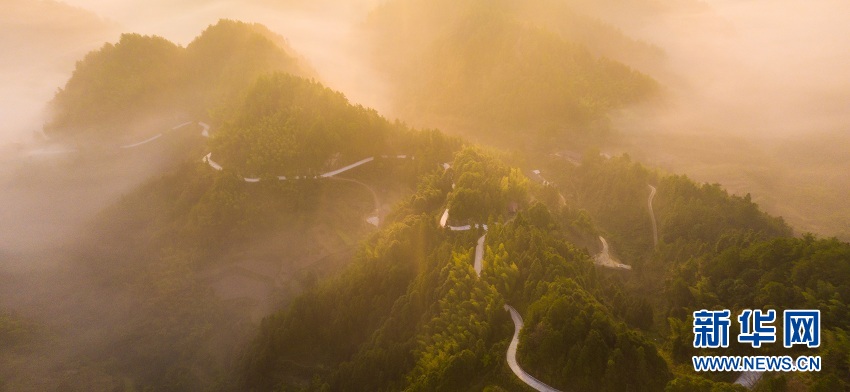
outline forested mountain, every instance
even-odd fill
[[[182,118],[196,118],[234,98],[260,75],[274,71],[281,71],[311,78],[315,74],[286,44],[285,40],[261,25],[222,20],[211,26],[185,48],[180,47],[161,37],[124,34],[116,44],[107,43],[100,50],[90,53],[78,63],[76,69],[64,88],[59,90],[52,102],[52,118],[45,126],[45,131],[52,136],[100,136],[117,137],[128,132],[129,124],[149,122],[153,119],[174,122]]]
[[[520,387],[503,360],[512,328],[504,304],[509,303],[529,313],[535,333],[524,330],[519,361],[536,369],[543,380],[559,387],[589,388],[603,375],[613,381],[605,390],[622,390],[622,385],[634,385],[636,390],[660,390],[671,374],[653,345],[613,318],[611,309],[595,301],[589,291],[602,295],[605,279],[598,276],[587,254],[561,239],[563,230],[544,205],[534,204],[513,215],[507,207],[510,202],[528,203],[529,187],[483,188],[485,199],[465,206],[457,203],[458,196],[482,190],[481,184],[509,183],[513,171],[493,155],[469,148],[456,155],[452,170],[427,177],[417,193],[399,207],[406,214],[366,244],[347,272],[297,299],[289,309],[265,321],[260,334],[246,360],[245,385],[257,390],[286,386],[319,390],[479,390],[486,387],[512,389]],[[479,233],[440,230],[436,218],[447,200],[452,207],[451,213],[490,222],[482,277],[475,276],[472,248]],[[567,308],[563,295],[585,298],[575,313]],[[646,363],[639,373],[625,365],[639,358]],[[564,336],[562,328],[581,324],[587,327]]]
[[[843,304],[848,294],[847,244],[834,239],[819,239],[810,234],[794,237],[791,229],[782,219],[762,213],[747,195],[743,197],[728,194],[717,184],[696,184],[685,176],[658,174],[625,156],[606,159],[590,151],[578,165],[561,160],[551,160],[551,178],[564,193],[568,202],[586,208],[599,232],[608,238],[618,255],[636,268],[623,283],[624,292],[638,304],[652,304],[655,322],[653,328],[644,323],[642,328],[655,331],[667,339],[663,347],[671,367],[681,370],[680,377],[667,387],[674,391],[713,390],[710,382],[689,375],[692,355],[712,355],[711,350],[699,351],[693,348],[692,313],[694,309],[729,308],[735,315],[746,309],[821,309],[823,328],[830,344],[817,350],[797,350],[795,355],[821,355],[832,363],[820,373],[803,373],[767,376],[760,390],[793,390],[799,388],[814,390],[842,390],[848,377],[850,345],[846,344],[847,310]],[[730,355],[765,355],[765,351],[757,351],[748,346],[733,342]],[[652,233],[648,212],[656,214],[658,223],[658,246],[653,248]],[[732,374],[699,374],[717,381],[733,381]],[[658,187],[652,210],[648,210],[647,199],[650,195],[649,184]],[[774,346],[773,355],[789,354]],[[623,315],[629,320],[640,321],[627,312]]]
[[[344,96],[317,83],[288,74],[274,73],[255,79],[244,94],[222,96],[223,103],[215,112],[210,146],[199,145],[199,139],[170,147],[180,163],[141,186],[101,213],[86,229],[87,234],[69,253],[71,269],[64,283],[53,289],[64,293],[66,306],[79,311],[54,332],[61,337],[58,347],[45,355],[46,346],[27,343],[46,339],[21,333],[26,321],[12,314],[0,316],[0,342],[15,351],[0,353],[0,378],[13,390],[39,389],[41,385],[61,385],[61,390],[205,390],[228,387],[232,375],[230,363],[254,329],[253,324],[273,309],[289,302],[291,297],[347,263],[357,243],[375,230],[365,219],[375,214],[379,225],[389,206],[402,195],[409,194],[420,176],[436,170],[460,148],[460,140],[431,130],[413,130],[400,123],[391,123],[374,112],[349,103]],[[303,171],[322,172],[373,155],[375,160],[337,177],[281,181],[275,175]],[[137,39],[148,42],[164,58],[183,50],[164,40],[126,35],[124,43]],[[226,168],[218,172],[200,158],[211,150]],[[250,184],[237,174],[255,169],[262,181]],[[68,370],[50,371],[42,363]],[[374,135],[374,140],[360,139],[363,134]],[[32,381],[35,374],[45,381]]]
[[[353,176],[374,186],[350,180],[316,179],[293,181],[266,180],[250,185],[234,174],[244,165],[233,157],[222,162],[234,165],[234,170],[215,171],[192,154],[192,161],[141,188],[101,216],[92,237],[98,243],[81,255],[80,266],[100,284],[128,297],[137,311],[119,327],[121,333],[108,339],[132,342],[134,349],[123,354],[114,364],[103,363],[109,375],[123,374],[140,388],[169,389],[225,388],[229,377],[228,362],[251,330],[249,318],[289,301],[291,296],[347,261],[354,244],[370,232],[364,218],[376,208],[368,191],[405,193],[423,173],[437,169],[439,163],[460,145],[456,140],[432,131],[415,131],[398,124],[393,125],[373,112],[349,104],[341,95],[317,83],[288,75],[277,74],[257,80],[246,99],[253,111],[245,110],[244,101],[234,101],[222,111],[240,114],[236,123],[252,130],[266,124],[265,130],[285,137],[289,129],[283,124],[320,123],[327,119],[346,118],[344,123],[329,121],[325,128],[312,128],[312,137],[339,141],[338,145],[316,145],[313,152],[327,157],[338,146],[348,146],[347,154],[360,157],[377,152],[371,147],[358,144],[355,135],[344,133],[349,123],[363,124],[361,131],[381,133],[398,148],[417,155],[415,160],[374,161],[374,166],[359,168]],[[295,145],[267,140],[263,147],[287,157],[301,153]],[[278,156],[258,154],[251,157],[263,168],[276,168],[282,162]],[[227,277],[240,271],[244,279],[235,282],[250,292],[233,296]],[[213,143],[242,136],[237,129],[224,126]],[[111,284],[117,281],[130,282],[130,289]],[[113,359],[94,355],[94,364]],[[116,222],[134,222],[130,227],[115,227]],[[149,363],[144,369],[133,368],[136,363]]]
[[[342,94],[313,82],[286,74],[274,74],[255,81],[238,105],[221,112],[221,129],[214,133],[211,143],[213,156],[227,168],[246,176],[276,178],[280,176],[314,176],[368,157],[395,157],[402,155],[412,158],[412,166],[424,168],[425,163],[443,162],[452,158],[447,153],[450,143],[440,144],[440,139],[446,137],[436,133],[414,134],[402,123],[391,123],[371,109],[351,105]]]
[[[731,384],[736,374],[692,374],[690,309],[729,307],[735,312],[751,308],[821,308],[829,348],[797,350],[802,354],[820,354],[834,362],[820,373],[764,377],[765,391],[803,384],[817,391],[843,385],[848,366],[846,336],[847,243],[811,237],[794,238],[783,220],[765,215],[748,198],[728,195],[718,185],[697,185],[685,177],[659,175],[624,157],[607,159],[590,154],[578,165],[556,160],[549,163],[563,174],[553,189],[565,192],[566,206],[546,194],[553,188],[523,181],[518,193],[487,185],[504,183],[517,174],[492,154],[468,148],[457,155],[450,170],[426,178],[415,196],[400,205],[393,224],[366,243],[346,273],[303,294],[291,307],[266,320],[243,364],[242,385],[253,390],[508,390],[521,388],[503,360],[511,330],[504,304],[514,305],[525,318],[517,360],[540,380],[563,390],[648,391],[743,390]],[[436,219],[447,205],[452,215],[468,217],[457,223],[489,222],[481,277],[473,271],[475,239],[484,233],[441,230]],[[598,244],[590,242],[596,233],[608,236],[621,258],[635,267],[631,272],[613,272],[593,266],[587,250],[595,254]],[[654,251],[647,207],[648,183],[656,184],[659,194],[655,209],[659,223],[659,244]],[[459,195],[479,193],[488,196],[467,204],[457,202]],[[505,207],[513,202],[524,206],[515,215]],[[528,198],[552,201],[548,207]],[[753,353],[736,345],[736,354]]]
[[[263,26],[221,19],[184,48],[161,37],[127,34],[85,57],[52,102],[53,114],[45,129],[49,137],[81,146],[135,139],[143,130],[178,123],[195,131],[165,142],[158,155],[135,147],[110,154],[71,154],[42,165],[64,175],[122,162],[139,167],[167,155],[172,164],[123,194],[55,250],[63,266],[52,275],[0,273],[0,390],[115,391],[522,391],[534,388],[527,378],[563,391],[743,392],[748,388],[734,384],[738,373],[695,373],[689,359],[695,355],[822,355],[824,367],[821,372],[765,374],[756,391],[841,391],[850,389],[850,243],[798,233],[781,218],[764,213],[749,195],[731,195],[718,184],[704,184],[643,165],[628,155],[612,156],[591,148],[576,160],[577,151],[606,137],[611,112],[654,97],[662,86],[638,69],[663,57],[658,47],[630,38],[600,17],[617,1],[390,0],[377,7],[364,24],[372,34],[375,65],[389,77],[399,115],[412,123],[440,125],[467,138],[391,120],[324,84],[284,39]],[[745,309],[820,309],[824,343],[815,348],[755,350],[734,340],[727,351],[693,348],[693,311],[727,308],[735,314]],[[637,15],[699,5],[690,0],[636,0],[626,2]],[[30,313],[6,310],[6,296],[21,287],[37,287],[40,298],[26,300]]]
[[[553,2],[531,7],[515,2],[505,1],[493,3],[473,0],[456,2],[428,2],[416,0],[397,0],[377,8],[370,17],[368,25],[373,32],[377,64],[391,79],[395,88],[399,111],[407,117],[449,127],[453,130],[504,140],[506,136],[523,134],[508,140],[550,139],[557,136],[595,134],[606,129],[604,119],[610,110],[644,99],[658,88],[653,80],[621,63],[598,55],[588,46],[605,35],[619,37],[611,44],[640,47],[634,52],[642,52],[641,45],[624,37],[614,29],[571,12]],[[572,19],[593,27],[582,36],[564,27],[554,30],[559,24],[568,25]],[[556,21],[542,17],[557,18],[557,12],[547,13],[553,8],[565,19]]]

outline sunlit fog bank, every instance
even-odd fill
[[[695,131],[706,126],[711,131],[738,135],[774,137],[805,133],[840,130],[850,116],[845,109],[850,101],[850,74],[846,71],[850,65],[850,27],[843,16],[850,12],[850,3],[836,1],[813,2],[793,1],[713,1],[707,10],[675,12],[643,20],[641,24],[630,26],[629,34],[661,46],[665,51],[667,61],[663,69],[651,73],[663,81],[674,93],[670,112],[663,112],[658,120],[663,127]]]
[[[770,212],[784,216],[799,230],[847,236],[850,217],[844,203],[850,193],[850,178],[845,174],[848,157],[845,151],[850,141],[850,30],[845,17],[850,11],[850,3],[839,1],[755,1],[710,1],[707,8],[672,12],[662,16],[619,22],[630,35],[658,45],[665,51],[666,61],[663,68],[648,71],[664,84],[669,94],[661,104],[628,112],[618,119],[616,127],[624,132],[642,159],[672,171],[688,173],[699,180],[721,183],[732,191],[740,194],[749,193]]]

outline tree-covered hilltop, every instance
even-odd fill
[[[471,0],[456,2],[428,2],[417,0],[398,0],[377,8],[370,17],[369,25],[373,32],[378,67],[388,73],[395,87],[400,111],[410,118],[446,125],[456,129],[477,132],[476,136],[498,133],[499,139],[522,132],[522,137],[529,138],[585,134],[599,129],[609,111],[645,98],[658,88],[653,80],[616,61],[597,55],[572,37],[547,30],[544,23],[516,10],[524,7],[512,2],[488,2]]]
[[[124,33],[116,44],[108,43],[79,61],[74,72],[63,89],[59,90],[51,103],[51,118],[45,125],[46,133],[55,136],[93,136],[120,137],[134,122],[154,118],[174,119],[203,115],[208,110],[233,99],[261,74],[277,71],[312,77],[313,73],[287,45],[285,41],[261,25],[223,20],[208,28],[184,49],[160,37]]]
[[[285,74],[274,74],[259,79],[250,87],[239,104],[220,113],[222,126],[214,133],[211,143],[213,158],[226,169],[247,177],[314,176],[371,157],[391,166],[422,167],[449,160],[451,145],[459,143],[432,131],[412,131],[404,124],[390,122],[371,109],[349,103],[345,96],[316,82]],[[404,160],[397,159],[399,155],[407,156]],[[410,163],[400,166],[405,160]]]
[[[306,59],[292,49],[285,38],[271,31],[265,25],[226,20],[222,20],[209,28],[187,45],[185,53],[189,71],[185,76],[191,100],[205,103],[204,108],[216,108],[231,102],[260,76],[272,72],[283,72],[307,78],[318,78],[317,74],[310,66]]]
[[[136,34],[123,34],[117,44],[107,44],[97,51],[89,53],[77,66],[66,86],[58,91],[52,103],[52,118],[44,129],[51,135],[72,135],[91,132],[90,128],[116,124],[120,120],[126,120],[137,114],[158,110],[165,110],[178,104],[176,87],[181,80],[179,71],[182,67],[181,48],[161,37],[143,36]]]
[[[520,343],[520,362],[546,382],[559,387],[598,386],[596,376],[605,375],[612,380],[606,391],[633,384],[635,390],[661,390],[672,375],[652,344],[617,318],[604,288],[607,280],[598,276],[587,254],[562,239],[569,234],[543,204],[530,203],[530,193],[537,193],[528,181],[515,181],[516,187],[498,187],[521,175],[492,154],[468,147],[457,154],[450,170],[423,178],[417,192],[399,206],[393,223],[365,244],[346,272],[300,297],[288,308],[265,320],[258,336],[243,361],[242,385],[248,389],[364,391],[399,390],[445,391],[522,388],[521,382],[510,372],[504,358],[514,326],[503,306],[508,303],[531,315]],[[470,204],[453,204],[451,212],[471,220],[485,218],[489,221],[482,275],[478,276],[473,268],[475,243],[482,233],[475,230],[455,231],[440,228],[437,219],[447,204],[456,203],[456,197],[483,188],[487,189],[486,198]],[[566,324],[544,309],[564,306],[561,296],[564,289],[590,298],[588,304],[597,311],[572,313]],[[603,358],[602,373],[584,359]],[[644,361],[639,372],[625,364],[632,360]],[[504,207],[513,202],[523,207],[516,213]],[[565,328],[571,331],[571,338],[559,340],[556,336],[565,336]],[[572,374],[565,374],[563,365],[569,363]],[[587,328],[573,331],[573,325],[583,325]],[[533,348],[540,344],[548,346],[545,350]],[[571,351],[572,346],[589,347]],[[589,292],[599,296],[598,303]],[[552,310],[560,315],[566,310]],[[615,365],[604,367],[611,360]]]

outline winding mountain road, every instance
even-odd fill
[[[656,220],[653,207],[653,201],[656,194],[657,190],[653,185],[647,185],[650,189],[650,194],[648,200],[648,207],[652,225],[653,233],[654,247],[658,247],[658,233]]]
[[[600,265],[605,267],[619,269],[630,270],[633,268],[629,265],[623,264],[617,261],[610,256],[609,246],[607,242],[603,237],[599,236],[601,242],[603,247],[601,252],[595,256],[594,255],[594,260],[597,265]]]
[[[480,278],[483,267],[483,262],[484,244],[488,227],[486,224],[479,225],[485,230],[485,234],[479,238],[475,249],[474,263],[473,265],[476,273]],[[449,215],[449,209],[446,208],[440,219],[440,227],[447,227],[452,231],[467,231],[473,228],[478,228],[479,224],[460,226],[447,226],[447,223]]]
[[[365,164],[374,161],[376,157],[369,157],[338,169],[318,175],[310,176],[296,176],[292,177],[282,176],[278,176],[277,179],[281,181],[305,179],[331,178]],[[210,152],[202,158],[202,161],[206,163],[215,170],[219,171],[223,170],[223,167],[212,159],[212,153]],[[404,155],[388,156],[385,155],[381,158],[414,159],[416,157]],[[243,177],[243,181],[251,183],[256,183],[260,181],[260,178]]]
[[[278,181],[295,180],[312,178],[314,179],[323,178],[354,183],[366,188],[371,194],[374,202],[374,210],[372,215],[366,219],[367,222],[377,227],[382,220],[379,197],[373,188],[359,180],[337,177],[338,175],[368,163],[375,161],[374,155],[351,164],[323,174],[312,176],[296,176],[292,177],[282,176],[277,177]],[[217,171],[222,171],[223,167],[212,159],[212,153],[210,152],[202,158],[203,162],[208,164],[212,168]],[[415,156],[401,155],[381,155],[380,158],[415,159]],[[201,135],[209,138],[210,125],[202,122],[197,123],[203,128]],[[256,178],[243,177],[244,181],[250,183],[257,183],[262,179]]]
[[[127,145],[120,146],[120,148],[125,149],[129,149],[137,147],[151,142],[158,139],[164,135],[160,133],[148,139],[135,143]]]
[[[353,169],[362,165],[373,161],[375,157],[369,157],[349,165],[333,171],[320,175],[320,177],[325,178],[332,177],[336,175],[347,171]]]
[[[507,352],[506,357],[509,366],[515,375],[522,381],[531,387],[538,391],[545,392],[562,392],[536,379],[521,368],[517,362],[516,356],[519,340],[519,335],[520,331],[523,327],[523,320],[517,311],[512,306],[505,304],[504,309],[510,312],[515,327],[515,331]]]
[[[156,140],[164,136],[164,133],[160,133],[142,141],[126,145],[121,146],[118,148],[125,149],[129,149],[138,147],[147,144]],[[193,121],[188,121],[172,127],[170,130],[173,131],[187,126],[193,124]],[[208,137],[209,126],[202,122],[197,123],[205,129],[202,132],[202,136]]]
[[[31,150],[24,155],[28,157],[58,155],[76,153],[80,152],[80,150],[76,148],[63,148],[56,144],[52,144]],[[124,145],[117,146],[118,149],[133,149],[148,144],[165,136],[165,133],[159,133],[141,141]],[[189,121],[174,126],[168,131],[173,131],[185,127],[194,123],[193,121]],[[209,125],[202,122],[197,123],[203,127],[202,136],[208,137]],[[54,140],[42,131],[42,135],[49,141]]]
[[[442,215],[440,219],[440,227],[448,227],[452,231],[466,231],[479,228],[480,227],[487,231],[488,229],[487,224],[477,224],[459,226],[455,226],[447,225],[447,223],[449,216],[449,209],[447,208]]]
[[[223,170],[223,167],[217,163],[212,160],[211,155],[213,153],[208,153],[207,155],[202,158],[202,161],[206,163],[214,169],[214,170],[221,171]]]
[[[545,392],[562,392],[553,388],[538,380],[523,370],[516,361],[516,353],[519,342],[519,333],[523,326],[522,318],[514,308],[507,304],[503,307],[510,312],[515,326],[515,331],[506,355],[507,361],[511,369],[518,378],[535,390]],[[474,259],[474,269],[478,277],[480,277],[483,269],[483,258],[485,246],[486,233],[478,239],[475,250]],[[440,219],[440,226],[446,228],[450,210],[446,209]],[[448,226],[452,231],[469,230],[473,227],[469,225],[458,227]],[[488,225],[481,225],[486,232]],[[473,226],[477,227],[480,225],[476,224]]]

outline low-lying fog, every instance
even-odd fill
[[[624,138],[613,148],[630,154],[643,162],[704,181],[719,182],[735,193],[749,193],[769,212],[785,216],[797,229],[850,238],[850,209],[845,205],[850,195],[850,83],[850,3],[845,0],[713,0],[685,11],[640,18],[614,13],[595,15],[620,27],[628,35],[662,47],[666,56],[657,69],[641,69],[659,80],[668,94],[662,99],[616,114],[614,124]],[[264,24],[284,37],[313,66],[325,84],[344,93],[353,101],[390,115],[389,88],[379,73],[370,67],[368,43],[358,32],[359,23],[380,0],[202,1],[156,1],[66,0],[67,4],[48,1],[0,0],[0,171],[0,295],[0,310],[49,303],[64,293],[49,283],[63,280],[61,273],[18,279],[22,271],[40,273],[67,258],[66,245],[73,244],[92,217],[156,173],[155,158],[116,158],[103,162],[79,157],[20,159],[38,140],[46,104],[70,76],[76,60],[107,42],[116,42],[121,31],[160,35],[184,46],[220,17]],[[85,320],[81,332],[100,320]],[[73,286],[86,287],[84,282],[63,282]],[[51,306],[62,309],[64,301]]]
[[[619,21],[628,34],[660,46],[666,51],[665,69],[648,71],[667,87],[670,95],[661,105],[629,111],[617,120],[617,127],[627,134],[629,141],[623,148],[634,151],[639,158],[674,172],[687,173],[698,180],[722,183],[729,190],[739,194],[751,192],[755,200],[771,213],[782,215],[799,230],[850,238],[850,214],[844,203],[850,195],[850,156],[847,152],[850,141],[850,26],[845,19],[850,12],[850,2],[832,0],[815,2],[796,0],[714,0],[706,2],[711,8],[670,15],[666,18]]]
[[[632,18],[613,11],[598,16],[621,27],[626,34],[662,47],[666,58],[659,68],[643,70],[660,80],[669,94],[664,100],[625,111],[614,123],[626,138],[620,148],[647,162],[674,172],[685,172],[700,180],[721,182],[735,193],[749,193],[770,212],[784,215],[802,231],[848,236],[850,214],[843,204],[850,192],[849,158],[846,153],[850,112],[850,29],[844,16],[850,14],[850,3],[839,0],[808,2],[800,0],[716,0],[704,2],[707,7],[694,7],[654,17]],[[295,0],[284,2],[263,1],[121,2],[101,0],[69,0],[65,3],[3,0],[0,70],[0,118],[0,149],[8,160],[11,153],[37,138],[46,103],[70,75],[75,59],[126,31],[160,35],[184,45],[221,17],[263,23],[288,39],[292,47],[309,61],[325,83],[346,93],[353,101],[387,112],[390,108],[385,82],[369,65],[367,44],[356,28],[378,0],[363,0],[351,2]],[[26,223],[19,218],[3,220],[3,233],[38,224]],[[3,176],[4,198],[17,193],[9,179],[21,174]],[[5,238],[4,247],[17,240]],[[28,219],[40,219],[35,212]]]
[[[66,166],[79,164],[80,160],[58,154],[43,154],[41,129],[48,101],[70,76],[77,61],[106,42],[115,42],[123,31],[159,35],[185,46],[208,26],[223,18],[263,23],[288,39],[293,48],[315,68],[325,83],[343,91],[354,101],[377,108],[386,107],[378,79],[367,66],[354,33],[355,23],[363,18],[370,7],[371,0],[332,4],[325,2],[292,1],[288,3],[219,1],[170,2],[70,0],[65,3],[22,0],[0,0],[0,44],[0,119],[0,190],[0,250],[10,255],[51,246],[66,233],[73,233],[86,219],[149,176],[152,172],[139,168],[122,173],[110,162],[99,168],[96,163],[86,162],[88,169],[82,173]],[[68,150],[61,146],[51,146],[50,151]],[[34,171],[41,175],[42,185],[33,175]]]
[[[776,139],[795,135],[846,130],[850,114],[846,109],[850,103],[850,28],[845,17],[850,11],[850,3],[839,1],[810,2],[795,0],[774,1],[756,0],[744,1],[717,0],[709,2],[712,8],[649,20],[639,25],[629,26],[628,34],[663,47],[667,58],[666,73],[651,72],[673,90],[672,110],[652,119],[668,128],[701,133],[705,132]]]

